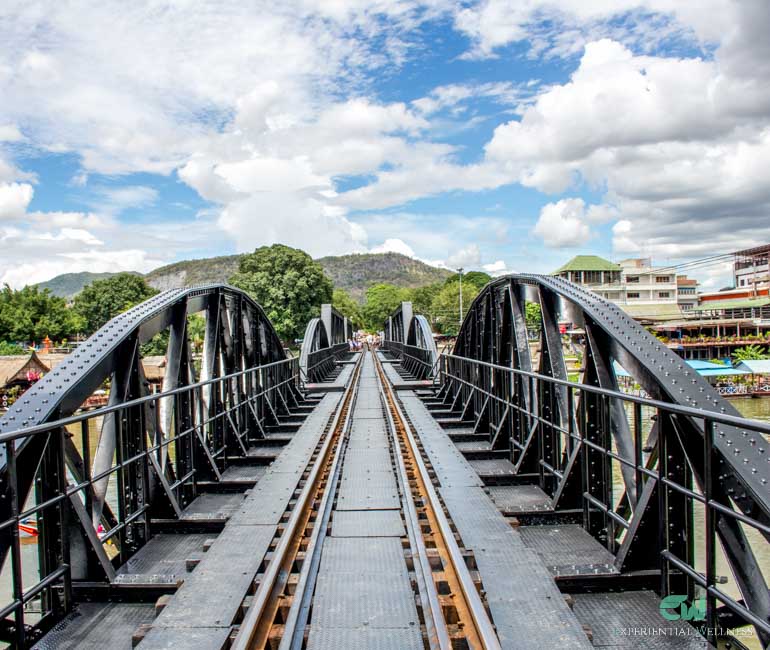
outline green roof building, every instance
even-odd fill
[[[582,285],[620,285],[622,267],[601,257],[593,255],[577,255],[551,274]]]

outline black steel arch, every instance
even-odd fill
[[[615,552],[619,571],[653,569],[661,565],[661,555],[694,567],[691,522],[695,497],[688,498],[670,487],[682,485],[708,495],[714,509],[705,508],[747,607],[760,620],[770,624],[770,599],[767,583],[741,525],[750,522],[770,542],[770,443],[747,421],[746,429],[727,420],[741,415],[696,372],[617,306],[566,280],[549,276],[517,274],[500,278],[487,285],[474,300],[462,324],[452,356],[446,359],[444,380],[458,373],[464,359],[482,362],[462,370],[470,401],[471,419],[488,425],[498,448],[510,447],[512,460],[518,471],[539,474],[541,487],[552,497],[554,508],[604,507],[599,523],[588,522],[588,530]],[[629,373],[651,399],[680,407],[669,411],[661,407],[644,446],[646,459],[640,473],[641,444],[633,435],[623,403],[609,393],[619,390],[614,361]],[[582,382],[586,390],[574,390],[569,385],[559,326],[560,319],[585,330]],[[526,323],[526,302],[539,303],[541,310],[540,358],[538,368],[533,367]],[[620,456],[624,493],[612,510],[611,454],[597,452],[602,447]],[[617,524],[621,519],[629,524],[624,532]],[[770,636],[757,628],[765,644]],[[518,371],[511,374],[499,371],[508,368]],[[476,393],[470,387],[474,384],[482,388]],[[645,480],[656,473],[658,480]],[[673,564],[677,572],[686,568]]]
[[[439,357],[437,348],[430,324],[426,317],[420,314],[414,314],[411,302],[402,302],[387,319],[384,323],[382,347],[400,359],[404,368],[417,377],[422,378],[433,376],[436,370]]]
[[[309,321],[305,330],[300,351],[300,368],[306,380],[311,382],[322,381],[334,366],[337,358],[341,355],[349,351],[349,341],[353,335],[352,322],[329,304],[322,304],[321,309],[321,315]]]
[[[12,550],[15,572],[19,554],[15,522],[35,485],[39,534],[41,589],[45,600],[43,620],[57,620],[67,610],[72,580],[114,580],[116,561],[123,563],[150,538],[149,517],[180,519],[184,508],[198,495],[198,481],[220,481],[232,457],[246,456],[249,446],[301,402],[298,360],[289,357],[263,309],[245,292],[224,284],[166,291],[116,317],[83,342],[64,361],[20,397],[0,420],[0,522],[0,566]],[[165,330],[168,334],[162,394],[150,395],[141,360],[141,345]],[[199,372],[194,363],[187,316],[202,312],[206,318]],[[87,398],[107,380],[111,383],[108,406],[92,413],[75,414]],[[106,556],[98,531],[113,531],[117,557]],[[107,499],[107,484],[113,476],[118,483],[118,509],[111,509]],[[82,451],[75,446],[71,426],[84,426]],[[23,638],[19,605],[14,639]],[[0,621],[0,638],[8,639],[7,621]],[[100,431],[87,429],[97,416],[101,421]],[[92,456],[89,436],[99,437]]]

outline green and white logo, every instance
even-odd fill
[[[682,620],[689,621],[701,621],[705,619],[706,613],[706,598],[695,599],[689,607],[687,603],[688,595],[670,595],[661,599],[659,607],[661,615],[666,619],[670,621]]]

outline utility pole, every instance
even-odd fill
[[[459,326],[461,329],[463,318],[463,306],[462,283],[462,274],[464,270],[463,267],[458,268],[459,280]]]

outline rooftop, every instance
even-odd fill
[[[598,256],[590,255],[579,255],[574,257],[569,261],[551,274],[555,275],[561,273],[572,271],[621,271],[621,266]]]
[[[770,297],[764,297],[755,299],[738,299],[718,301],[709,301],[692,308],[696,311],[709,311],[725,309],[747,308],[758,307],[762,307],[770,304]]]
[[[739,369],[755,374],[770,374],[770,360],[746,360],[741,362],[735,366]]]

